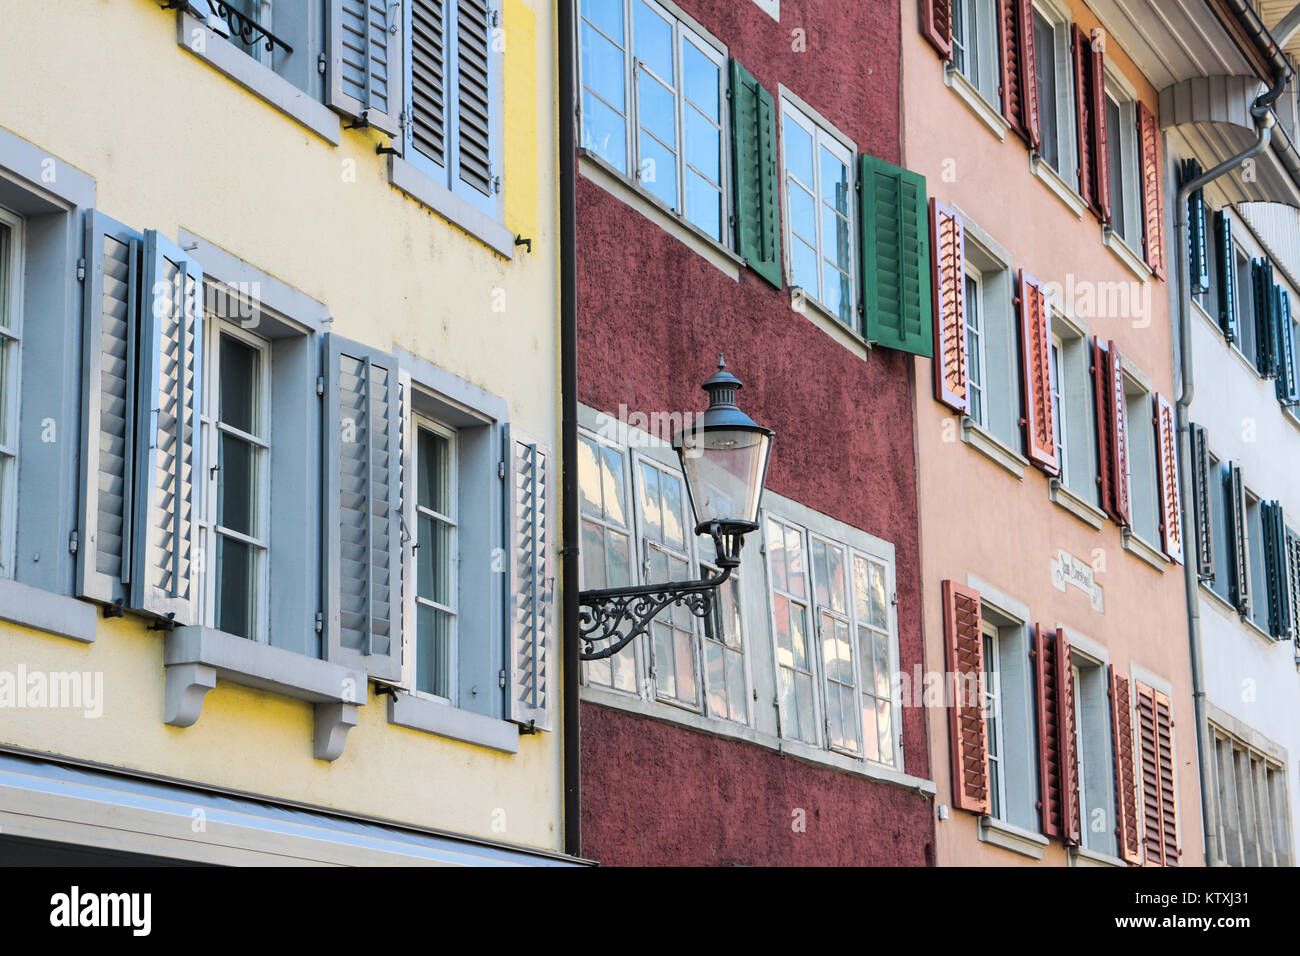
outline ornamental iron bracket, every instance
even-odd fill
[[[262,42],[268,52],[272,52],[278,44],[286,54],[292,54],[293,50],[291,46],[268,29],[235,8],[231,0],[208,0],[208,5],[214,15],[225,20],[232,39],[236,39],[250,47],[256,42]]]

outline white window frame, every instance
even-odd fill
[[[857,203],[858,182],[855,144],[832,127],[783,89],[781,93],[781,183],[784,219],[783,228],[783,246],[786,272],[794,286],[794,245],[796,241],[807,244],[805,239],[794,237],[790,203],[791,189],[797,187],[810,194],[815,210],[815,252],[817,260],[817,289],[801,288],[805,297],[812,300],[824,312],[854,332],[860,332],[858,318],[860,298],[859,287],[859,229]],[[841,162],[847,169],[851,195],[848,212],[849,264],[848,282],[850,295],[846,319],[828,306],[824,286],[824,266],[829,260],[822,245],[824,236],[823,219],[826,209],[821,187],[821,152],[823,148]],[[788,117],[812,138],[814,183],[803,183],[793,176],[786,161],[788,141],[784,134],[784,124]]]
[[[991,0],[953,0],[953,47],[952,68],[968,81],[984,100],[1000,112],[1000,105],[997,101],[1000,78],[1000,53],[997,28],[997,4]],[[964,31],[970,21],[970,11],[978,7],[985,8],[976,21],[976,35],[970,43]],[[967,53],[974,46],[978,61],[972,69]]]
[[[1052,398],[1055,433],[1060,479],[1068,486],[1069,467],[1068,452],[1069,428],[1066,420],[1065,367],[1065,345],[1060,333],[1052,332],[1050,349],[1050,383]]]
[[[998,627],[990,621],[981,621],[981,634],[985,655],[985,676],[984,701],[986,734],[990,717],[994,720],[993,732],[989,734],[989,774],[991,805],[990,815],[999,820],[1006,820],[1004,716],[1002,707],[1001,682],[1000,636]]]
[[[1125,231],[1121,232],[1107,224],[1106,229],[1122,241],[1129,250],[1142,257],[1145,222],[1140,186],[1140,148],[1136,126],[1137,92],[1107,61],[1105,74],[1103,98],[1115,104],[1120,122],[1120,130],[1107,130],[1108,150],[1117,144],[1120,150],[1120,182],[1109,181],[1112,223],[1117,196],[1123,201]],[[1109,164],[1109,155],[1103,159]]]
[[[0,206],[0,227],[4,227],[8,237],[7,261],[0,263],[5,281],[0,300],[0,362],[6,363],[2,368],[4,394],[0,394],[0,482],[0,578],[13,578],[16,560],[16,538],[19,447],[18,437],[21,418],[21,395],[23,323],[24,219]]]
[[[1033,10],[1046,21],[1052,29],[1056,100],[1054,108],[1059,168],[1040,156],[1040,160],[1045,163],[1064,181],[1077,191],[1077,135],[1075,111],[1076,107],[1071,45],[1071,28],[1072,20],[1070,12],[1050,0],[1039,0],[1033,4]],[[1040,123],[1044,116],[1040,103]],[[1036,64],[1041,64],[1041,59],[1035,56]]]
[[[821,673],[818,683],[822,697],[824,718],[821,729],[824,735],[827,749],[854,757],[863,756],[865,729],[861,721],[862,689],[854,603],[852,558],[847,545],[810,530],[805,532],[807,547],[806,565],[811,585],[810,602],[813,620],[812,631]],[[830,697],[832,682],[839,688],[846,686],[841,682],[833,681],[825,665],[825,636],[823,632],[823,614],[847,627],[850,659],[851,685],[848,689],[853,705],[850,709],[851,726],[843,728],[850,741],[849,745],[831,743],[829,731]],[[830,550],[838,551],[843,562],[846,609],[842,613],[816,602],[816,588],[824,582],[818,581],[812,547],[819,544]],[[829,589],[830,581],[824,584]]]
[[[1089,830],[1085,759],[1085,741],[1087,737],[1083,712],[1084,692],[1079,663],[1072,659],[1070,663],[1070,679],[1072,683],[1072,698],[1074,710],[1076,779],[1078,820],[1082,842],[1086,847]]]
[[[1126,414],[1130,401],[1135,401],[1143,412],[1140,416],[1128,415],[1126,470],[1125,480],[1128,485],[1132,525],[1129,533],[1159,551],[1160,524],[1163,519],[1163,506],[1159,486],[1159,450],[1151,421],[1154,416],[1152,407],[1153,393],[1146,383],[1125,369],[1123,374]],[[1135,482],[1137,458],[1135,452],[1139,447],[1150,450],[1149,473],[1141,476],[1143,482],[1150,482],[1151,512],[1146,522],[1140,522],[1137,511],[1138,499]],[[1140,527],[1143,523],[1150,527]]]
[[[271,381],[272,351],[271,342],[250,332],[236,323],[205,310],[204,375],[202,394],[201,430],[205,473],[200,479],[202,509],[199,530],[202,584],[199,589],[202,605],[200,618],[209,627],[217,628],[217,549],[219,537],[228,537],[257,549],[257,589],[252,640],[269,644],[270,578],[270,508],[272,471],[270,434],[272,403]],[[258,448],[256,506],[257,535],[250,537],[217,524],[220,437],[223,432]],[[256,384],[259,435],[252,435],[220,422],[220,344],[223,336],[228,336],[256,350],[259,355],[259,380]]]
[[[741,633],[737,636],[739,651],[724,642],[710,637],[706,625],[700,624],[701,651],[699,663],[704,696],[705,713],[710,717],[748,726],[753,726],[752,695],[753,682],[751,670],[750,639],[741,567],[732,570],[729,580],[719,587],[715,600],[719,602],[715,609],[715,615],[720,615],[722,591],[733,586],[736,590],[735,607]],[[743,717],[738,719],[714,711],[709,701],[711,688],[707,658],[710,644],[718,645],[724,657],[724,688],[725,684],[725,656],[729,654],[740,654],[743,681],[741,705]],[[701,576],[718,573],[720,569],[701,555],[697,560]],[[699,539],[697,535],[696,549],[699,554]]]
[[[988,387],[986,361],[988,343],[985,331],[985,281],[982,271],[968,261],[964,264],[964,281],[974,281],[974,296],[969,288],[964,288],[966,306],[965,315],[968,362],[968,387],[970,391],[970,418],[981,427],[988,428]],[[972,349],[972,338],[977,347]]]
[[[459,575],[460,488],[458,436],[455,429],[426,415],[412,413],[411,418],[411,454],[413,482],[412,505],[416,527],[408,529],[418,548],[420,517],[429,517],[450,527],[449,552],[451,564],[449,593],[452,597],[452,605],[440,604],[419,594],[419,555],[417,550],[413,563],[412,604],[414,611],[410,632],[406,686],[413,695],[450,704],[459,701]],[[447,697],[418,689],[419,619],[418,610],[421,605],[449,615]],[[451,514],[445,515],[420,504],[418,492],[422,470],[425,464],[420,457],[419,433],[422,429],[446,439],[449,468]]]
[[[771,640],[775,683],[774,692],[778,707],[780,737],[820,748],[824,741],[824,717],[819,689],[819,653],[814,646],[817,638],[814,622],[815,604],[810,571],[811,558],[805,530],[798,524],[773,514],[764,514],[763,521],[767,574],[768,615],[771,622]],[[775,620],[775,609],[778,590],[772,567],[773,551],[769,534],[774,523],[781,528],[783,533],[790,530],[799,537],[803,562],[804,597],[800,598],[787,588],[779,591],[779,595],[793,606],[801,605],[803,609],[807,645],[808,667],[806,671],[782,664]],[[812,698],[813,740],[793,736],[787,733],[790,723],[782,697],[782,672],[789,670],[796,674],[807,674],[810,679]]]
[[[894,675],[899,673],[899,655],[895,601],[896,587],[895,567],[892,560],[849,546],[850,574],[850,605],[854,620],[854,639],[856,643],[857,628],[864,627],[873,632],[880,630],[868,621],[858,621],[856,615],[856,595],[852,584],[857,580],[854,565],[859,558],[881,566],[883,571],[886,594],[886,638],[888,646],[888,665],[890,677],[890,731],[892,761],[866,759],[870,762],[898,768],[902,749],[901,701]],[[859,714],[865,697],[870,697],[873,702],[882,700],[875,692],[874,685],[868,686],[862,674],[863,666],[861,650],[855,643],[855,662],[858,672],[858,694]],[[866,747],[864,726],[862,730],[864,754]],[[874,671],[874,651],[873,647],[873,675]]]

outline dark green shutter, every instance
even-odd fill
[[[731,101],[734,175],[735,181],[735,228],[737,252],[755,272],[779,289],[782,285],[781,248],[776,147],[776,113],[774,99],[740,63],[733,59],[731,63]]]
[[[1278,399],[1286,406],[1293,406],[1300,403],[1300,384],[1297,380],[1296,347],[1292,314],[1289,293],[1286,289],[1279,289],[1279,305],[1276,328],[1277,346],[1277,375],[1275,386]]]
[[[925,357],[933,356],[933,335],[930,256],[925,177],[864,154],[860,160],[860,213],[862,281],[866,339],[876,344]]]
[[[1209,287],[1209,263],[1206,212],[1203,189],[1198,189],[1189,196],[1187,213],[1189,226],[1189,246],[1188,251],[1189,273],[1192,295],[1208,292]],[[1180,183],[1186,183],[1200,176],[1204,170],[1195,160],[1187,160],[1182,163]]]
[[[1287,534],[1283,509],[1277,501],[1261,503],[1261,515],[1262,519],[1270,634],[1277,639],[1286,639],[1292,636],[1292,613],[1289,589]]]
[[[1254,304],[1254,314],[1246,320],[1253,320],[1255,325],[1255,366],[1260,376],[1271,377],[1275,374],[1273,358],[1273,342],[1275,334],[1275,313],[1279,306],[1276,286],[1273,281],[1273,271],[1271,263],[1267,258],[1251,259],[1251,274]]]
[[[1249,559],[1249,538],[1247,528],[1247,516],[1244,486],[1240,467],[1230,463],[1225,480],[1229,521],[1229,532],[1232,538],[1230,559],[1232,563],[1231,590],[1231,601],[1243,617],[1250,616],[1253,598]]]
[[[1217,272],[1219,283],[1219,319],[1221,328],[1228,341],[1233,343],[1237,338],[1236,264],[1232,237],[1231,218],[1225,211],[1215,212],[1215,230],[1217,257]]]
[[[1300,660],[1300,627],[1295,619],[1300,613],[1300,539],[1288,529],[1285,533],[1286,551],[1287,592],[1292,613],[1292,636],[1297,648],[1297,660]]]
[[[1213,497],[1209,489],[1212,475],[1206,430],[1202,426],[1190,424],[1190,444],[1192,468],[1193,511],[1195,518],[1195,558],[1199,578],[1204,582],[1214,582],[1216,571],[1214,559],[1215,551],[1213,513]]]

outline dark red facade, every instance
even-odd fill
[[[779,291],[745,268],[737,284],[684,243],[581,174],[577,182],[579,398],[600,411],[702,408],[700,386],[721,353],[744,384],[740,403],[753,418],[777,431],[767,488],[895,545],[900,666],[909,675],[922,658],[911,356],[877,347],[864,359],[792,308],[789,287]],[[786,757],[766,748],[586,702],[582,706],[582,854],[604,864],[733,865],[759,864],[926,865],[933,854],[932,802],[916,792]],[[897,163],[900,153],[899,5],[835,0],[782,0],[779,23],[750,0],[680,0],[679,7],[715,37],[774,95],[782,84],[857,144],[858,150]],[[931,778],[924,708],[903,707],[904,772],[913,777]],[[791,828],[795,809],[805,810],[806,830]]]

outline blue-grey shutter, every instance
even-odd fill
[[[447,0],[409,0],[410,16],[406,18],[406,49],[408,83],[406,87],[408,123],[405,156],[410,162],[431,168],[445,179],[449,134],[447,127],[447,103],[449,98],[447,61],[449,53],[445,11]]]
[[[145,232],[139,346],[139,371],[136,410],[134,509],[130,607],[166,618],[181,626],[197,623],[198,517],[197,480],[200,473],[200,399],[203,329],[203,271],[198,262],[155,231]]]
[[[1297,379],[1296,347],[1293,318],[1288,290],[1278,287],[1278,306],[1275,318],[1276,362],[1276,371],[1275,390],[1279,401],[1286,406],[1293,406],[1300,403],[1300,383]]]
[[[1269,633],[1278,640],[1289,639],[1293,636],[1292,625],[1292,610],[1289,591],[1287,532],[1283,510],[1278,501],[1261,503],[1261,511],[1267,590]]]
[[[496,153],[496,122],[500,111],[497,103],[500,84],[499,56],[493,51],[492,30],[498,17],[486,0],[454,0],[456,8],[455,106],[457,119],[454,139],[458,170],[454,190],[459,191],[468,186],[471,198],[477,194],[491,199],[499,191],[496,180],[500,170],[500,161]]]
[[[1285,533],[1286,549],[1287,590],[1291,614],[1292,636],[1296,649],[1297,661],[1300,661],[1300,610],[1300,537],[1287,528]]]
[[[1192,294],[1200,294],[1209,291],[1209,245],[1207,233],[1206,208],[1203,187],[1189,195],[1187,212],[1189,227],[1188,263]],[[1203,169],[1195,159],[1183,160],[1181,165],[1180,184],[1189,182],[1202,174]]]
[[[326,643],[329,660],[366,670],[373,678],[389,682],[401,681],[401,540],[399,382],[396,362],[390,355],[331,334],[327,338],[325,483]]]
[[[1213,511],[1213,498],[1210,485],[1212,473],[1208,445],[1208,438],[1205,428],[1195,424],[1190,424],[1190,453],[1192,465],[1192,494],[1194,515],[1195,557],[1199,580],[1213,583],[1216,574]]]
[[[1232,219],[1226,211],[1221,210],[1215,213],[1215,229],[1218,287],[1219,285],[1219,320],[1221,329],[1229,342],[1235,341],[1238,336],[1238,327],[1235,253],[1232,238]]]
[[[1249,616],[1251,612],[1252,594],[1252,584],[1250,577],[1249,541],[1244,483],[1240,467],[1230,463],[1225,486],[1229,524],[1229,532],[1232,537],[1230,559],[1232,564],[1231,601],[1242,616]]]
[[[86,215],[85,249],[86,277],[83,302],[80,538],[77,556],[77,595],[102,602],[124,605],[130,580],[136,357],[143,236],[94,209]]]
[[[402,0],[329,0],[329,18],[328,25],[330,49],[329,105],[339,112],[354,119],[357,125],[371,125],[392,135],[398,134],[403,101],[402,12]]]
[[[503,427],[503,440],[508,468],[508,482],[506,491],[507,539],[510,565],[508,611],[510,625],[508,667],[508,718],[520,724],[547,731],[553,729],[554,697],[558,689],[558,660],[556,656],[554,609],[555,570],[554,566],[555,536],[558,531],[553,498],[552,455],[550,446],[530,439],[511,426]]]

